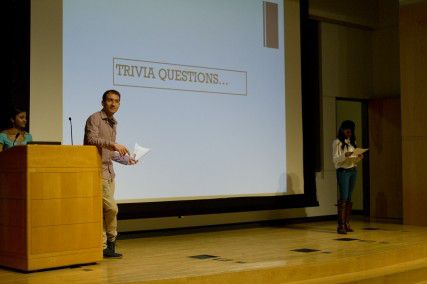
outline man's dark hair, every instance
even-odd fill
[[[120,101],[121,95],[117,90],[112,89],[110,90],[105,91],[102,97],[102,102],[105,102],[107,98],[107,95],[110,94],[114,94],[118,96]]]

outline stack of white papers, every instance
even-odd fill
[[[134,150],[132,155],[134,155],[133,158],[137,161],[138,161],[147,154],[151,151],[151,149],[142,147],[135,143],[135,145]]]
[[[367,150],[368,152],[368,149],[356,148],[353,152],[353,153],[350,157],[346,158],[349,159],[352,163],[356,164],[362,160],[359,156],[360,155],[366,152]]]
[[[151,151],[151,149],[142,147],[135,143],[134,151],[133,151],[131,155],[128,154],[124,155],[120,155],[120,153],[116,151],[113,152],[112,156],[112,160],[121,164],[128,165],[130,164],[130,160],[132,159],[136,161],[138,161]]]
[[[349,157],[357,157],[362,154],[366,152],[367,150],[368,152],[368,149],[358,148],[356,148],[353,152],[353,154]]]

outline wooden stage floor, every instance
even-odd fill
[[[133,235],[124,235],[118,243],[119,252],[124,253],[124,258],[119,260],[105,260],[98,264],[29,273],[23,273],[0,268],[0,283],[157,283],[321,283],[416,283],[427,282],[427,227],[404,226],[396,224],[359,221],[353,223],[356,232],[345,235],[337,235],[335,231],[335,223],[329,221],[276,226],[240,227],[218,230],[198,230],[160,236],[151,234]]]

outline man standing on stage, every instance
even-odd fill
[[[84,141],[84,145],[93,145],[97,147],[102,159],[102,178],[103,200],[103,248],[104,246],[103,255],[106,258],[121,258],[122,254],[116,252],[115,248],[117,233],[117,217],[118,209],[117,204],[114,198],[115,184],[115,173],[113,168],[112,159],[113,152],[116,151],[121,155],[129,154],[128,149],[124,146],[116,143],[116,130],[117,122],[113,115],[119,110],[121,96],[119,92],[115,90],[107,90],[102,97],[102,103],[103,109],[91,115],[86,121]],[[135,164],[135,161],[131,159],[129,164]]]

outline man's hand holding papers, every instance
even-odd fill
[[[116,151],[113,152],[112,156],[112,160],[121,164],[128,165],[133,165],[135,164],[142,158],[151,151],[151,149],[139,146],[136,142],[135,145],[133,153],[131,154],[120,155],[120,153]]]

